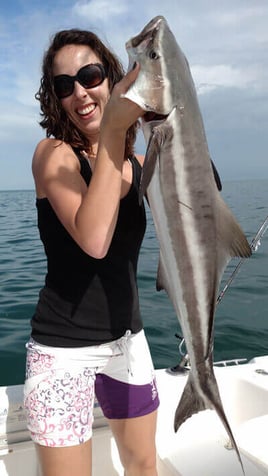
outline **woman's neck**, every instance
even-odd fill
[[[91,170],[94,170],[95,162],[96,158],[96,154],[93,153],[93,151],[88,152],[84,150],[81,152],[84,157],[85,157],[88,162],[90,166]]]

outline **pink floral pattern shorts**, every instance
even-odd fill
[[[159,404],[153,366],[147,342],[143,330],[137,334],[128,333],[122,338],[107,344],[78,348],[58,348],[45,346],[37,343],[31,339],[27,345],[26,378],[24,388],[24,402],[28,425],[33,441],[42,445],[59,447],[76,445],[84,442],[91,438],[92,433],[94,401],[96,396],[104,414],[108,418],[129,418],[147,414],[155,410]]]

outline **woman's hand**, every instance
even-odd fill
[[[137,63],[136,67],[125,75],[120,82],[116,83],[113,89],[110,97],[106,105],[100,129],[108,127],[110,131],[116,131],[126,132],[132,124],[136,122],[137,119],[143,115],[145,111],[135,103],[124,97],[130,86],[133,84],[137,77],[140,69],[139,65]]]

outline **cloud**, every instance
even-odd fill
[[[255,1],[257,2],[255,4],[246,2],[235,5],[234,3],[234,8],[226,11],[222,11],[220,15],[217,10],[217,15],[212,16],[213,20],[224,28],[229,27],[235,27],[239,24],[244,26],[247,25],[254,25],[255,22],[261,22],[267,14],[268,10],[267,3]],[[223,10],[226,8],[222,3]]]
[[[17,110],[0,115],[0,140],[11,140],[13,143],[16,136],[16,131],[20,130],[19,139],[22,142],[27,142],[31,139],[33,134],[33,130],[37,125],[39,119],[37,114],[34,114],[27,110],[19,108]]]
[[[123,0],[112,1],[108,0],[91,0],[87,2],[81,1],[75,4],[72,10],[75,15],[84,19],[86,18],[92,23],[100,20],[105,21],[106,18],[111,22],[114,17],[118,17],[124,14],[128,11],[128,7],[129,3]]]
[[[194,65],[191,69],[192,74],[199,94],[209,93],[215,89],[222,88],[234,88],[246,90],[248,88],[258,88],[258,84],[259,78],[258,71],[250,67],[246,68],[237,68],[227,64],[220,64],[218,65]]]

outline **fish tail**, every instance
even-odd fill
[[[190,373],[181,398],[177,407],[174,420],[174,430],[177,431],[181,424],[194,414],[207,409],[214,409],[217,413],[223,424],[228,434],[232,445],[235,450],[244,475],[245,474],[243,465],[239,450],[232,432],[223,408],[214,373],[211,373],[206,383],[206,397],[204,398],[201,393],[197,391],[196,387],[193,380],[192,374]]]
[[[175,413],[174,424],[174,429],[176,433],[182,423],[186,421],[190,417],[194,414],[199,412],[208,408],[207,404],[206,404],[204,399],[197,393],[194,383],[193,384],[192,374],[190,373],[182,395],[178,405]]]

